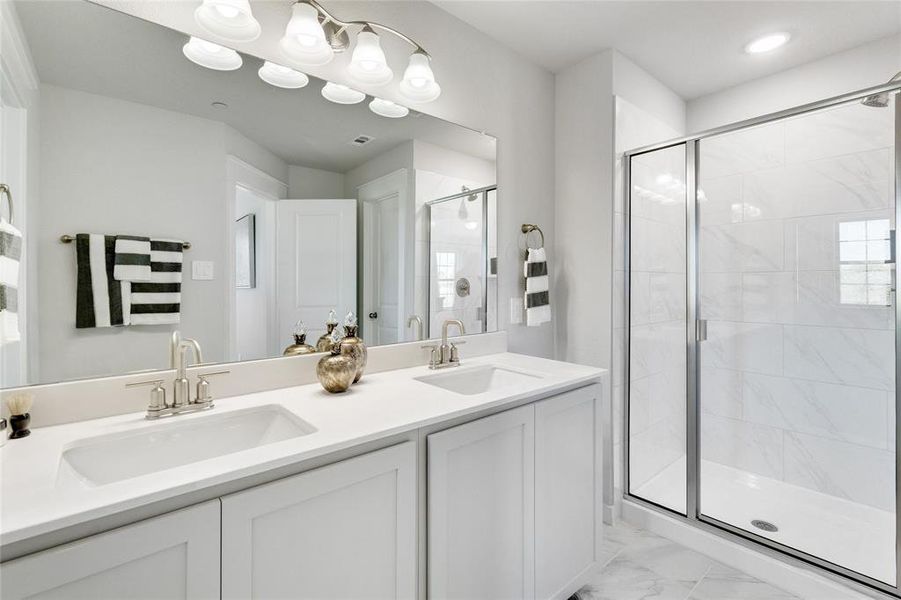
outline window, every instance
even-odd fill
[[[436,261],[439,304],[441,308],[446,309],[453,308],[455,292],[455,253],[451,252],[436,252]]]
[[[840,302],[844,304],[886,306],[891,305],[892,271],[891,259],[890,221],[885,219],[840,222],[839,226],[840,294]]]

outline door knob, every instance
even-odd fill
[[[367,316],[371,319],[377,319],[378,317],[378,313],[376,312],[370,312]]]

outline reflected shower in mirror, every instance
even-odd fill
[[[496,139],[414,110],[387,114],[380,103],[337,104],[322,97],[323,83],[246,54],[230,55],[230,71],[204,68],[186,58],[187,35],[87,1],[10,2],[39,85],[20,107],[3,107],[5,118],[19,119],[24,147],[21,166],[27,184],[16,191],[15,225],[24,235],[18,294],[19,339],[0,340],[0,388],[168,368],[168,342],[174,329],[202,343],[207,362],[223,362],[281,357],[301,320],[312,343],[322,335],[329,312],[358,314],[362,337],[369,346],[411,341],[439,334],[442,319],[461,318],[470,334],[496,330]]]

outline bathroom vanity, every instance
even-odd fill
[[[2,596],[9,599],[26,597],[163,598],[566,598],[579,588],[596,566],[600,536],[600,423],[605,371],[505,352],[469,359],[462,367],[437,372],[422,366],[370,374],[346,395],[328,395],[316,383],[217,400],[213,410],[150,422],[140,412],[36,429],[31,437],[8,444],[0,453],[3,478],[0,542],[2,546]]]

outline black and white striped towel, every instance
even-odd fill
[[[545,248],[529,248],[524,266],[524,273],[526,284],[524,299],[526,314],[526,326],[537,326],[551,320],[551,314],[549,302],[549,282]]]
[[[94,328],[129,325],[128,306],[130,283],[117,281],[114,277],[115,251],[116,236],[107,236],[99,234],[76,234],[77,287],[76,308],[76,328]]]
[[[18,323],[18,282],[19,264],[21,259],[22,241],[22,235],[13,225],[0,217],[0,345],[20,341],[20,335]]]
[[[150,239],[150,280],[146,282],[131,282],[131,325],[179,324],[180,315],[183,250],[182,242],[174,240]]]
[[[151,281],[151,251],[150,238],[147,237],[116,235],[114,278],[120,281]]]

